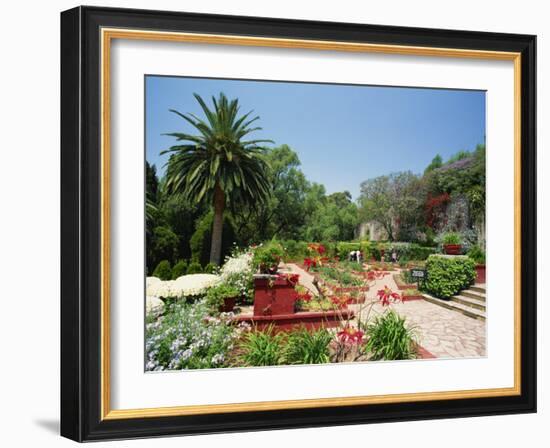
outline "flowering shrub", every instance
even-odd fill
[[[182,276],[175,280],[162,281],[158,279],[152,280],[154,277],[148,277],[146,284],[147,295],[152,296],[166,298],[179,298],[197,296],[205,293],[208,288],[220,282],[219,276],[208,274],[193,274]]]
[[[250,250],[246,250],[242,252],[236,251],[229,257],[227,257],[225,262],[220,271],[221,281],[235,288],[239,291],[239,296],[243,297],[248,302],[252,302],[254,294],[253,279],[254,270],[253,263],[253,252]]]
[[[226,366],[227,356],[243,329],[228,324],[231,314],[222,314],[218,317],[212,317],[208,315],[208,306],[202,301],[194,304],[180,303],[173,304],[164,315],[146,325],[146,370],[151,371],[212,368]]]
[[[304,258],[304,266],[308,271],[312,268],[316,268],[322,266],[328,262],[329,258],[324,256],[326,252],[326,248],[323,244],[315,243],[309,243],[308,246],[309,257]]]

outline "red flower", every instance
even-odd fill
[[[345,329],[337,333],[337,335],[341,342],[348,344],[361,344],[363,341],[364,332],[361,331],[352,327],[346,327]]]
[[[402,298],[399,294],[394,292],[389,288],[388,288],[385,284],[384,289],[379,290],[377,293],[378,297],[384,307],[389,305],[391,301],[397,301],[402,300]]]
[[[310,293],[306,292],[304,293],[298,293],[297,298],[299,300],[305,302],[309,302],[312,300],[312,296]]]
[[[314,243],[310,243],[309,245],[308,243],[308,249],[314,252],[317,252],[317,254],[321,255],[325,253],[326,252],[326,248],[321,244]]]
[[[345,296],[332,296],[330,299],[332,303],[340,308],[346,308],[349,303],[350,305],[353,301],[351,297],[349,296],[343,295]]]

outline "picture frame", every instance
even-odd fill
[[[80,442],[98,440],[354,424],[536,412],[536,144],[536,36],[526,35],[355,24],[92,7],[78,7],[61,13],[61,435]],[[514,138],[514,178],[505,180],[514,188],[514,241],[505,243],[514,262],[514,287],[510,294],[514,302],[514,387],[468,390],[288,400],[126,409],[111,409],[110,344],[111,287],[110,252],[115,236],[110,233],[111,205],[110,198],[111,118],[111,43],[118,39],[198,43],[202,45],[236,45],[245,48],[282,48],[356,54],[387,54],[479,60],[512,61],[514,69]]]

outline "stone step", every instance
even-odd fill
[[[470,288],[471,289],[464,290],[459,293],[459,295],[486,302],[486,297],[485,293],[481,293],[473,290]]]
[[[481,300],[460,294],[456,296],[453,296],[450,300],[470,307],[478,310],[485,311],[486,307],[485,299]]]
[[[478,284],[474,285],[469,288],[470,290],[484,294],[486,294],[486,288],[485,284]]]
[[[485,312],[457,302],[449,300],[445,300],[434,297],[424,293],[423,295],[425,300],[431,303],[441,306],[450,310],[456,311],[461,313],[466,316],[472,318],[485,321]]]

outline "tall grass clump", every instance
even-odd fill
[[[416,357],[415,346],[415,337],[414,330],[405,326],[405,319],[400,317],[395,311],[391,310],[380,316],[376,317],[367,327],[367,333],[368,339],[366,347],[371,360],[401,360],[412,359]]]
[[[330,362],[329,353],[329,345],[333,337],[331,333],[326,329],[322,329],[315,331],[309,331],[303,327],[289,334],[285,356],[288,364],[321,364]]]
[[[284,333],[275,333],[272,326],[263,331],[255,330],[250,332],[245,335],[240,345],[241,355],[241,362],[246,366],[271,366],[283,364],[284,360],[284,345],[286,337]]]

